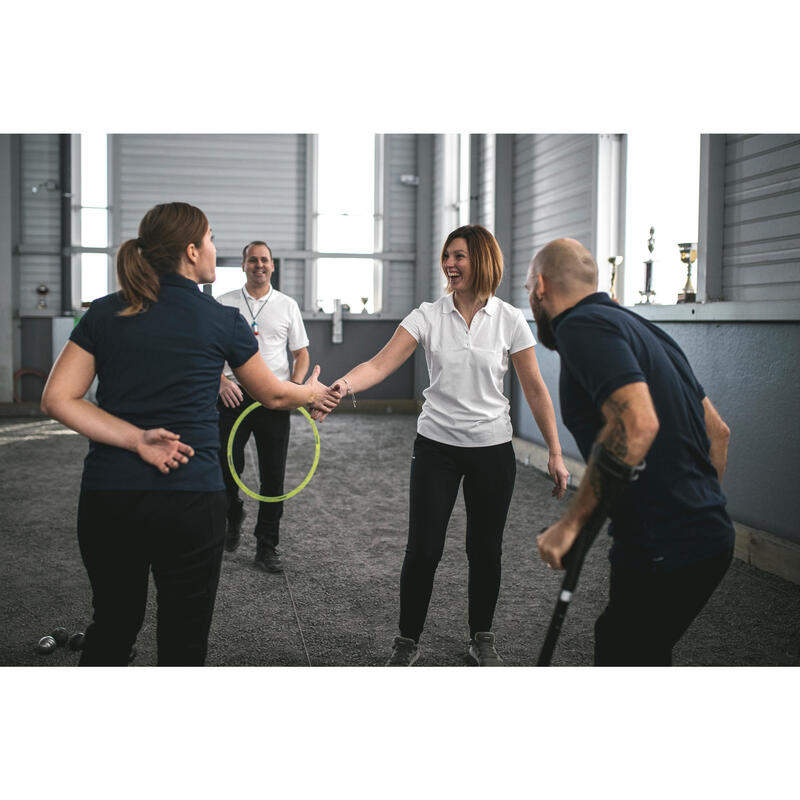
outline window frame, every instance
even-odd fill
[[[386,293],[388,287],[384,277],[384,269],[387,258],[384,252],[384,198],[385,166],[385,134],[374,134],[374,177],[373,218],[374,232],[372,253],[338,252],[321,251],[318,247],[317,224],[319,215],[318,198],[319,176],[319,134],[309,134],[307,138],[306,161],[306,198],[305,219],[306,239],[304,295],[304,313],[314,317],[330,317],[331,313],[317,310],[318,290],[318,259],[363,259],[372,261],[373,277],[373,303],[374,311],[363,316],[372,318],[381,317],[388,304]],[[361,309],[350,309],[355,313]]]

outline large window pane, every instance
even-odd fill
[[[686,266],[681,262],[678,243],[698,241],[700,137],[696,134],[683,134],[670,132],[668,136],[651,136],[644,134],[630,134],[627,140],[626,252],[624,268],[625,280],[624,303],[629,305],[642,301],[639,291],[645,288],[645,261],[650,257],[647,245],[650,227],[655,227],[652,287],[656,293],[651,302],[668,305],[674,304],[686,281]],[[692,284],[697,289],[697,263],[692,268]]]
[[[346,253],[373,253],[374,237],[374,220],[372,214],[356,216],[326,215],[320,215],[317,222],[318,249],[323,252]]]
[[[107,134],[81,134],[81,155],[80,159],[81,171],[81,205],[104,208],[108,206],[107,175]]]
[[[319,134],[318,139],[318,169],[316,233],[316,249],[323,253],[373,253],[375,248],[375,138],[372,134]],[[380,309],[380,299],[375,300],[375,262],[371,259],[317,259],[315,308],[329,312],[333,311],[334,299],[338,298],[355,313],[362,311],[365,305],[361,298],[366,298],[366,308],[370,313]]]
[[[317,211],[321,214],[360,214],[373,215],[374,208],[375,137],[371,134],[319,134],[318,139],[318,168]],[[328,249],[327,245],[319,242],[320,249]]]
[[[84,247],[108,247],[108,215],[106,209],[86,208],[81,208],[81,245]]]
[[[374,286],[374,261],[370,259],[326,259],[322,258],[317,260],[317,299],[316,308],[329,313],[333,312],[334,299],[339,298],[343,304],[348,304],[352,313],[360,313],[365,306],[361,298],[366,298],[366,309],[371,314],[375,309]]]
[[[216,266],[216,277],[212,287],[212,296],[218,297],[230,291],[241,289],[245,284],[246,280],[246,276],[241,267],[224,267]]]
[[[108,275],[109,259],[106,254],[85,253],[80,256],[81,282],[81,302],[86,303],[103,296],[109,293],[108,286]]]

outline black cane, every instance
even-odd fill
[[[607,515],[605,504],[600,503],[583,526],[569,550],[561,559],[566,571],[561,586],[559,595],[542,648],[538,657],[537,666],[549,666],[569,606],[572,599],[585,558],[604,523]]]

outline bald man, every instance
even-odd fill
[[[561,355],[560,400],[562,417],[589,466],[572,505],[561,519],[537,538],[540,556],[550,567],[561,569],[561,561],[603,494],[602,474],[591,455],[594,445],[631,467],[646,461],[646,468],[612,509],[609,603],[595,624],[595,665],[671,666],[673,647],[709,599],[731,563],[735,531],[727,514],[720,484],[725,470],[730,431],[704,393],[679,345],[656,326],[597,291],[598,268],[588,249],[573,239],[557,239],[538,252],[530,265],[526,285],[540,343]]]

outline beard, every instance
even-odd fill
[[[552,319],[542,306],[540,297],[539,299],[534,292],[533,299],[532,308],[537,330],[537,337],[543,346],[553,351],[557,351],[557,346],[555,337],[551,322]]]

